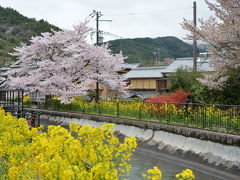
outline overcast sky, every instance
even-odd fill
[[[187,32],[182,29],[180,25],[183,18],[192,19],[193,5],[193,0],[0,0],[0,5],[4,7],[11,7],[27,17],[46,20],[50,23],[64,29],[72,29],[72,25],[78,24],[91,14],[93,10],[101,11],[103,15],[101,19],[113,20],[111,22],[100,22],[99,26],[101,30],[108,32],[122,38],[150,37],[175,36],[182,39],[184,38]],[[203,0],[195,0],[197,3],[197,14],[198,18],[205,18],[210,17],[211,13]],[[89,25],[95,28],[95,20],[94,18],[90,21]],[[105,40],[115,39],[116,37],[107,35],[109,36],[104,36]]]

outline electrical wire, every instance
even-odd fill
[[[114,14],[108,14],[110,15],[106,14],[105,16],[134,16],[139,15],[152,14],[159,13],[163,11],[173,11],[182,10],[191,9],[194,7],[186,7],[184,8],[167,9],[163,9],[159,10],[161,9],[155,11],[151,11],[139,12],[128,13]]]

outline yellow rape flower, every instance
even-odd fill
[[[152,180],[158,180],[162,179],[162,172],[157,168],[159,167],[154,166],[153,168],[148,170],[147,173],[148,174],[145,174],[141,175],[145,178]]]

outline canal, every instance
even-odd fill
[[[163,180],[175,180],[175,174],[176,174],[187,168],[193,170],[194,174],[195,174],[196,178],[195,180],[239,180],[240,178],[239,176],[230,173],[226,171],[221,170],[217,168],[211,167],[207,164],[203,164],[198,162],[198,160],[187,160],[182,157],[173,156],[171,153],[164,153],[153,151],[140,145],[134,153],[132,159],[130,163],[132,168],[131,168],[129,176],[126,177],[127,180],[144,180],[142,174],[147,172],[147,170],[153,168],[153,166],[157,166],[161,170],[163,174]],[[50,125],[56,125],[56,122],[51,122],[41,118],[41,123],[45,128]],[[123,139],[123,135],[118,138]],[[66,125],[63,127],[68,128],[68,126]]]
[[[182,162],[177,161],[173,159],[169,159],[169,156],[162,154],[154,154],[152,151],[151,153],[147,152],[142,149],[137,149],[132,158],[131,164],[132,168],[130,172],[130,175],[126,178],[129,180],[145,180],[143,179],[142,174],[147,172],[147,170],[152,168],[153,166],[157,166],[162,171],[163,175],[163,180],[175,180],[175,174],[176,174],[187,168],[192,169],[196,177],[196,180],[229,180],[232,178],[228,177],[222,176],[218,174],[214,174],[210,172],[204,171],[207,169],[199,169],[195,167],[190,166],[186,161],[186,165]]]

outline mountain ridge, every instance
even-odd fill
[[[60,28],[50,24],[46,21],[42,19],[38,21],[37,20],[33,18],[29,18],[21,14],[17,11],[11,8],[5,8],[1,6],[0,7],[0,66],[3,66],[6,62],[10,62],[15,61],[15,58],[9,55],[10,52],[13,52],[13,48],[20,45],[22,43],[29,43],[30,38],[33,36],[39,35],[43,32],[51,32],[53,28],[53,30],[60,30]]]
[[[148,38],[150,37],[142,38],[130,38],[113,40],[108,42],[113,54],[122,51],[123,55],[127,58],[125,63],[141,63],[147,65],[154,65],[156,61],[163,62],[168,60],[165,59],[173,59],[192,56],[192,46],[181,40],[175,37],[171,36],[165,36],[167,37]],[[33,18],[29,18],[21,14],[17,11],[11,8],[5,8],[0,6],[0,66],[2,66],[7,62],[16,61],[15,57],[10,56],[9,53],[13,52],[13,48],[20,45],[22,43],[29,43],[30,38],[33,36],[39,35],[43,32],[51,32],[53,28],[53,30],[59,30],[61,29],[53,25],[42,19],[38,21]]]
[[[137,63],[142,62],[149,63],[153,63],[157,60],[158,61],[163,61],[169,58],[172,59],[180,58],[185,57],[193,57],[192,46],[176,37],[172,36],[165,36],[167,37],[148,38],[150,37],[142,38],[137,38],[129,39],[131,38],[113,40],[108,42],[109,43],[109,47],[112,51],[114,53],[118,53],[122,50],[123,55],[128,57],[127,62],[130,63]]]

